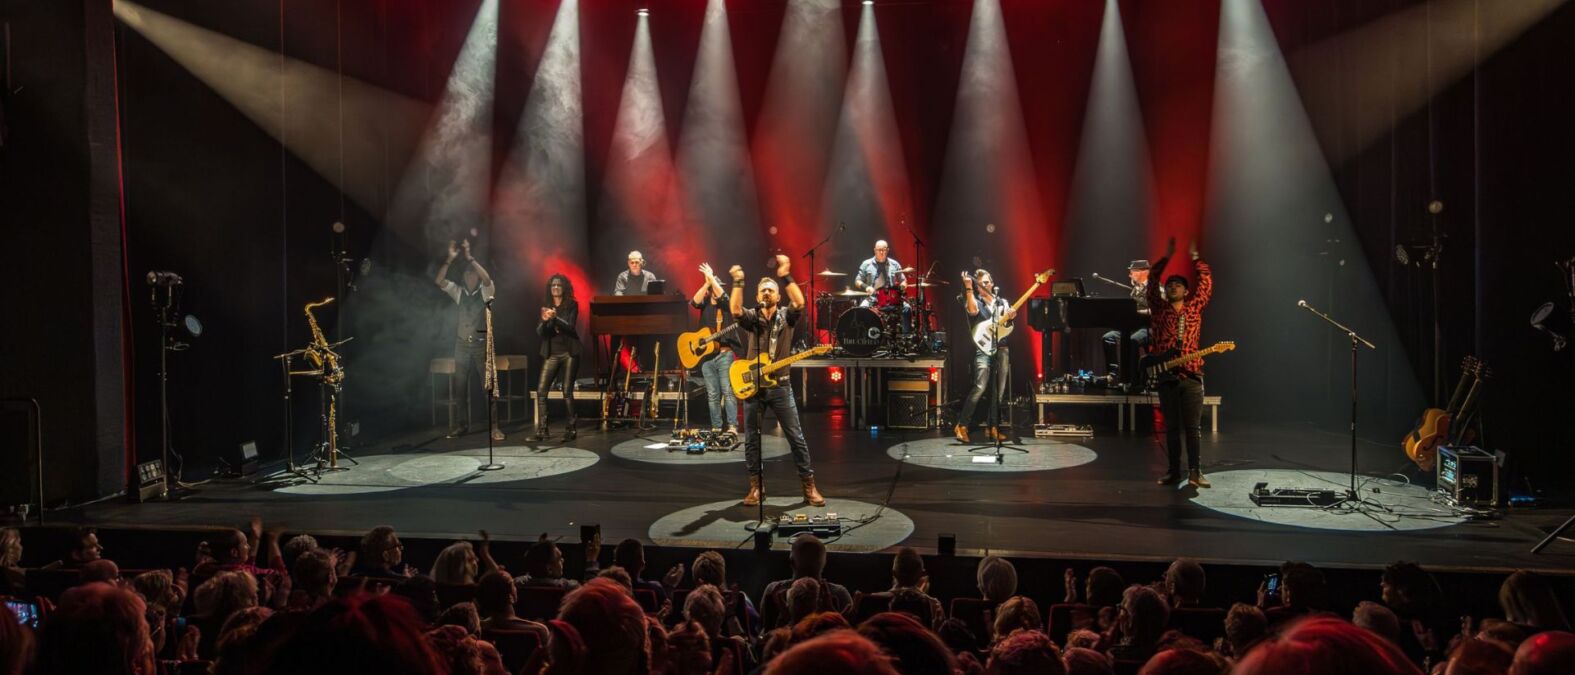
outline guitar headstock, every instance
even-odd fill
[[[1056,270],[1053,268],[1049,268],[1042,272],[1035,274],[1034,278],[1037,285],[1042,285],[1049,282],[1050,277],[1054,275]]]
[[[1233,341],[1222,341],[1216,343],[1207,350],[1214,353],[1222,353],[1236,349],[1236,343]]]
[[[1482,364],[1477,357],[1468,355],[1462,358],[1461,369],[1463,373],[1468,373],[1477,374]]]
[[[808,353],[816,356],[828,353],[834,348],[829,344],[821,344],[823,345],[818,345],[808,350]]]

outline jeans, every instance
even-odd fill
[[[1000,348],[993,357],[976,349],[972,367],[972,386],[963,403],[956,422],[959,426],[970,427],[973,420],[975,409],[988,390],[993,390],[989,404],[996,413],[989,418],[991,423],[997,425],[1005,423],[1006,413],[1000,408],[1006,394],[1007,378],[1010,369],[1008,349]],[[990,385],[993,376],[994,386]]]
[[[756,476],[762,474],[761,427],[766,408],[773,410],[789,443],[799,475],[803,477],[812,476],[811,459],[790,384],[784,379],[777,387],[759,390],[755,396],[744,401],[745,413],[745,453],[746,465],[749,475]]]
[[[464,401],[466,425],[468,427],[471,410],[472,388],[469,380],[473,374],[485,382],[485,342],[480,339],[469,341],[460,339],[455,341],[454,360],[455,358],[454,389],[456,399],[462,396]],[[495,414],[492,419],[497,420]]]
[[[575,424],[574,395],[577,358],[568,353],[551,355],[544,360],[537,387],[537,397],[536,402],[538,423],[542,428],[547,425],[549,418],[547,407],[548,394],[555,380],[561,378],[568,427],[572,428]]]
[[[1165,424],[1169,474],[1180,475],[1180,457],[1183,441],[1185,441],[1189,469],[1200,469],[1201,419],[1203,408],[1204,387],[1201,381],[1192,377],[1182,377],[1175,381],[1161,383],[1158,387],[1158,395]]]
[[[1103,345],[1105,358],[1107,365],[1107,372],[1124,381],[1130,382],[1130,373],[1124,373],[1121,366],[1125,355],[1121,347],[1123,332],[1114,330],[1103,334]],[[1134,356],[1142,353],[1142,348],[1149,344],[1149,329],[1145,327],[1132,332],[1127,338],[1130,344],[1136,348]]]
[[[731,350],[721,349],[717,355],[699,366],[705,385],[711,423],[711,427],[720,429],[738,423],[738,401],[733,393],[729,376],[729,371],[734,361],[734,354]]]

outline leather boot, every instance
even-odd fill
[[[970,440],[968,428],[964,425],[959,424],[954,427],[954,437],[960,442],[966,444],[971,442]]]
[[[987,437],[992,441],[999,441],[1004,443],[1009,442],[1009,436],[998,427],[990,427],[987,432]]]
[[[826,502],[824,498],[818,490],[816,486],[815,478],[811,475],[801,477],[804,497],[805,501],[811,506],[819,507],[825,506]]]
[[[748,506],[758,506],[764,497],[763,490],[763,485],[761,476],[755,475],[749,476],[749,492],[743,500],[743,505]]]

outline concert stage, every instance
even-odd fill
[[[1431,501],[1425,490],[1378,478],[1407,463],[1394,446],[1361,445],[1362,495],[1390,511],[1253,507],[1246,493],[1259,480],[1277,487],[1322,487],[1338,490],[1347,482],[1348,436],[1318,431],[1231,423],[1227,431],[1204,434],[1203,458],[1214,488],[1201,490],[1155,486],[1165,460],[1149,436],[1106,431],[1087,439],[1024,439],[1022,453],[1007,449],[1000,464],[972,460],[995,454],[990,446],[963,446],[939,432],[849,430],[839,410],[808,410],[805,419],[820,487],[831,501],[825,509],[810,509],[802,503],[785,440],[766,436],[768,514],[838,512],[849,530],[829,545],[833,551],[877,551],[904,543],[933,554],[939,534],[955,534],[959,554],[987,552],[1062,559],[1156,561],[1185,556],[1216,563],[1271,564],[1290,558],[1337,566],[1374,566],[1405,558],[1442,570],[1567,569],[1575,564],[1575,542],[1556,541],[1543,555],[1529,555],[1531,546],[1569,514],[1561,510],[1503,511],[1499,519],[1466,521]],[[527,442],[524,428],[506,428],[510,437],[496,449],[503,471],[475,471],[487,459],[484,434],[444,440],[436,431],[352,449],[361,465],[326,475],[316,484],[265,472],[243,481],[210,481],[185,501],[136,504],[111,501],[49,514],[51,522],[162,529],[233,524],[256,512],[271,526],[325,533],[356,534],[389,523],[407,537],[471,537],[484,528],[500,539],[532,539],[544,531],[573,540],[580,524],[599,523],[608,543],[631,537],[666,546],[749,548],[755,510],[737,504],[746,489],[742,450],[691,456],[657,447],[668,439],[666,427],[643,434],[586,430],[571,444]]]

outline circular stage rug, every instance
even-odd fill
[[[1213,488],[1197,490],[1192,502],[1226,514],[1268,523],[1315,529],[1353,531],[1408,531],[1446,527],[1465,521],[1449,507],[1431,502],[1432,491],[1396,480],[1357,475],[1357,486],[1366,503],[1359,508],[1349,505],[1324,508],[1313,506],[1256,506],[1248,496],[1257,483],[1267,483],[1270,488],[1313,488],[1344,492],[1351,485],[1348,473],[1286,469],[1259,469],[1255,470],[1234,470],[1206,474]]]
[[[765,512],[767,520],[773,522],[782,514],[824,515],[835,512],[843,523],[843,534],[839,537],[822,537],[830,550],[854,552],[878,551],[901,543],[914,532],[914,521],[890,507],[880,511],[877,505],[859,501],[828,497],[826,507],[809,507],[797,493],[800,487],[795,481],[791,486],[795,493],[792,497],[767,497]],[[758,508],[741,505],[741,496],[737,499],[694,506],[664,516],[651,525],[648,536],[657,545],[729,548],[752,548],[752,532],[745,526],[757,522]],[[784,551],[792,545],[786,537],[775,537],[773,548]],[[738,490],[744,492],[748,486],[740,480]],[[772,483],[768,478],[767,489],[771,489]]]
[[[488,461],[485,447],[434,453],[404,453],[358,457],[359,465],[344,462],[351,470],[325,473],[317,483],[290,478],[291,484],[275,489],[279,493],[305,495],[340,495],[376,493],[434,485],[496,484],[528,480],[569,473],[594,465],[601,458],[593,451],[571,447],[555,447],[538,449],[527,446],[505,445],[494,448],[494,459],[504,469],[484,472],[477,469]]]
[[[1008,444],[1002,451],[1002,463],[995,463],[993,444],[962,444],[950,437],[924,439],[892,446],[885,451],[892,459],[903,459],[905,452],[907,462],[915,465],[952,470],[990,472],[1022,472],[1056,470],[1087,464],[1097,459],[1097,453],[1087,447],[1055,439],[1023,438],[1020,443]],[[976,457],[990,458],[987,463],[975,462]],[[1019,452],[1011,448],[1017,448],[1027,452]]]
[[[614,445],[611,451],[612,455],[619,458],[650,463],[683,465],[737,463],[744,462],[744,447],[741,442],[733,451],[711,451],[697,455],[690,455],[682,451],[668,451],[667,435],[648,435],[643,437],[637,437]],[[766,460],[790,454],[790,448],[785,438],[771,434],[762,434],[762,459]]]

